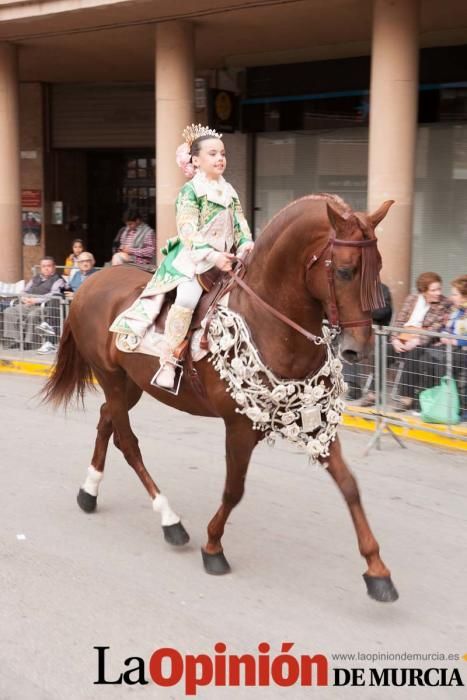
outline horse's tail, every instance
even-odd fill
[[[63,404],[67,407],[75,395],[77,402],[84,403],[84,394],[87,388],[95,388],[91,367],[85,360],[79,351],[73,336],[68,318],[65,322],[60,342],[57,358],[52,373],[41,392],[44,402],[51,402],[57,407]]]

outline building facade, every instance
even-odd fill
[[[384,264],[383,275],[398,302],[421,270],[437,269],[447,281],[466,270],[467,230],[467,4],[460,0],[398,0],[218,0],[180,0],[128,1],[33,0],[0,3],[0,242],[0,280],[12,282],[26,275],[42,254],[53,254],[59,263],[65,258],[74,237],[83,237],[101,265],[110,258],[112,242],[127,207],[137,207],[156,229],[159,249],[174,232],[174,199],[183,179],[173,159],[184,126],[193,121],[214,121],[224,134],[228,155],[228,176],[239,191],[256,235],[276,211],[296,197],[314,191],[331,191],[342,195],[355,209],[374,210],[386,199],[397,200],[379,231]]]

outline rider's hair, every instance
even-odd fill
[[[201,136],[194,140],[191,146],[190,153],[192,157],[194,156],[198,156],[200,152],[201,148],[201,145],[203,141],[210,140],[217,138],[216,136],[211,135],[207,134],[209,135],[205,135]]]
[[[433,272],[424,272],[417,277],[416,283],[416,287],[419,293],[423,293],[427,291],[430,285],[434,283],[438,283],[442,284],[442,279],[437,273]]]
[[[462,275],[452,280],[451,284],[463,297],[467,297],[467,275]]]
[[[55,260],[54,257],[50,256],[43,256],[40,260],[40,262],[46,261],[51,262],[54,264],[55,264]]]

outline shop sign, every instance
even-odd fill
[[[22,208],[40,208],[42,205],[42,191],[37,189],[23,189],[21,192],[21,204]]]

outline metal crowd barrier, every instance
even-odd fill
[[[13,354],[30,355],[53,354],[57,348],[69,307],[69,301],[58,295],[42,296],[24,293],[20,294],[0,294],[0,348],[3,357]]]
[[[47,295],[43,296],[33,295],[26,292],[19,294],[0,290],[0,352],[3,357],[41,355],[53,355],[57,348],[63,329],[64,323],[69,311],[70,300],[59,295]],[[33,276],[39,273],[39,266],[35,265],[32,269]],[[56,266],[56,271],[63,274],[64,266]],[[72,276],[61,276],[68,283]],[[9,289],[9,285],[3,285],[3,289]],[[94,267],[97,271],[103,268]],[[27,301],[32,300],[33,304]]]
[[[467,337],[391,326],[387,327],[374,327],[374,353],[368,361],[352,365],[344,364],[344,374],[348,387],[346,412],[350,415],[370,418],[375,421],[376,428],[368,448],[375,444],[379,447],[382,434],[389,431],[400,443],[398,436],[391,430],[391,426],[413,427],[413,419],[417,418],[417,428],[428,432],[454,436],[458,439],[466,439],[467,431],[453,432],[449,419],[443,426],[420,421],[419,393],[423,390],[439,384],[442,377],[454,378],[465,422],[467,417],[467,348],[440,343],[443,338],[460,340]],[[41,355],[49,354],[53,359],[69,309],[69,301],[59,296],[34,298],[37,303],[29,306],[24,303],[24,298],[32,298],[26,293],[22,294],[0,294],[0,353],[3,358],[18,354],[33,358],[37,361]],[[423,337],[426,343],[407,353],[396,353],[391,339],[401,333]]]
[[[377,427],[367,449],[375,444],[379,449],[382,432],[389,432],[400,443],[398,436],[391,430],[391,426],[414,427],[415,418],[417,429],[462,440],[467,440],[466,433],[452,428],[459,423],[457,412],[447,410],[447,418],[442,425],[424,422],[421,415],[420,394],[423,390],[439,385],[443,377],[454,379],[461,409],[461,421],[467,422],[467,347],[442,343],[442,339],[466,341],[467,337],[400,327],[374,327],[375,340],[373,357],[367,362],[344,366],[344,375],[349,387],[347,394],[347,413],[354,416],[374,419]],[[391,341],[401,333],[410,336],[423,338],[422,344],[407,352],[397,352]],[[452,383],[448,381],[446,385],[449,393]]]
[[[64,277],[65,280],[69,280],[70,278],[69,274],[65,274],[65,269],[75,271],[79,268],[67,268],[63,265],[56,265],[56,270],[60,275]],[[36,264],[31,267],[31,278],[40,273],[40,265]],[[104,268],[95,266],[94,270],[100,270]]]

